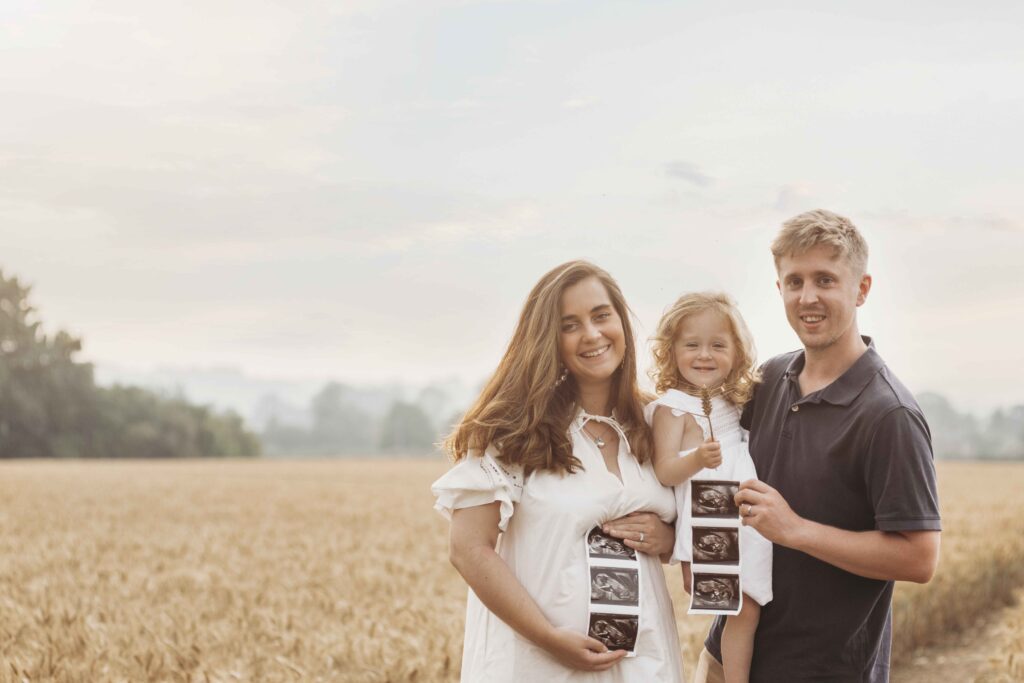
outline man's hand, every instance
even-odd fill
[[[755,479],[751,479],[741,483],[739,490],[734,499],[739,506],[743,525],[754,527],[766,540],[788,547],[794,547],[804,524],[805,520],[796,514],[778,491],[765,483]]]

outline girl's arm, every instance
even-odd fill
[[[625,655],[625,651],[610,651],[598,640],[565,628],[556,628],[547,619],[508,566],[495,551],[499,531],[500,503],[495,503],[454,510],[451,518],[449,555],[451,562],[484,605],[494,614],[525,638],[542,648],[570,668],[591,671],[601,671],[612,667]]]
[[[703,442],[703,432],[690,415],[674,416],[670,408],[659,405],[655,410],[652,427],[654,439],[654,468],[659,481],[666,486],[678,486],[691,478],[704,467],[714,467],[721,463],[720,445],[716,442]],[[693,448],[697,449],[681,458],[678,454],[681,448]]]

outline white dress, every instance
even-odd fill
[[[579,412],[570,429],[573,452],[583,467],[572,475],[536,471],[524,480],[521,468],[509,467],[496,460],[494,449],[463,459],[431,486],[437,500],[435,508],[448,518],[453,510],[500,501],[498,552],[550,622],[557,627],[568,627],[584,635],[588,632],[591,589],[585,539],[592,527],[635,511],[651,511],[670,524],[676,515],[672,490],[659,484],[650,462],[640,465],[630,452],[620,426],[612,419]],[[673,609],[659,558],[640,553],[641,571],[640,617],[635,657],[626,658],[603,672],[584,672],[565,667],[539,647],[524,639],[487,609],[470,589],[468,595],[461,681],[476,683],[509,683],[577,681],[591,683],[637,683],[682,681],[682,660]],[[618,460],[622,481],[609,471],[598,448],[581,430],[589,420],[605,422],[620,432]]]
[[[692,478],[697,479],[745,480],[757,478],[756,470],[748,449],[748,434],[739,424],[740,412],[734,405],[719,397],[713,397],[710,423],[713,427],[715,439],[721,444],[723,462],[718,468],[701,470]],[[741,579],[743,592],[763,606],[772,600],[772,544],[751,527],[743,526],[740,530]],[[654,410],[660,405],[667,406],[676,416],[689,413],[701,428],[706,439],[710,434],[709,423],[704,414],[700,398],[675,389],[669,389],[666,393],[645,407],[645,417],[650,425],[653,421]],[[678,516],[676,527],[676,543],[671,563],[692,561],[691,498],[689,483],[675,487]],[[680,456],[689,454],[692,450],[679,452]]]

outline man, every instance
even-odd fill
[[[917,402],[881,360],[871,340],[859,334],[856,314],[871,289],[872,279],[867,273],[867,244],[849,219],[817,209],[786,221],[772,246],[785,312],[805,348],[769,360],[762,368],[763,380],[744,409],[741,424],[751,432],[750,450],[761,480],[744,481],[736,498],[744,522],[775,544],[773,575],[774,600],[763,608],[755,640],[750,682],[830,681],[835,683],[888,682],[893,584],[897,580],[928,583],[938,563],[940,527],[934,467],[928,428]],[[725,620],[720,616],[710,630],[694,682],[723,682],[720,645]]]

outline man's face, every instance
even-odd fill
[[[859,334],[856,323],[856,308],[865,302],[871,283],[871,276],[855,273],[848,262],[835,257],[834,249],[827,245],[819,245],[800,254],[781,257],[779,264],[777,285],[782,296],[788,321],[807,350],[823,350],[840,342],[849,342],[850,338]]]

